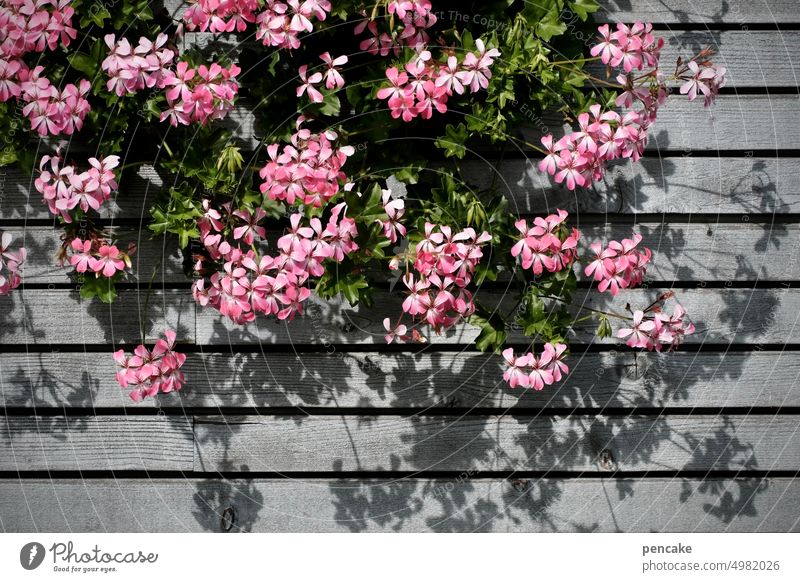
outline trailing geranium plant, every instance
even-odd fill
[[[191,0],[172,14],[141,0],[99,4],[86,0],[8,0],[0,9],[0,129],[7,137],[0,162],[32,169],[41,198],[65,230],[60,258],[82,281],[83,297],[113,301],[115,284],[127,276],[134,247],[112,239],[98,212],[117,189],[123,172],[148,163],[170,179],[150,208],[152,232],[173,235],[185,258],[196,303],[244,326],[259,316],[289,321],[301,315],[312,294],[327,299],[341,294],[353,305],[371,305],[376,282],[394,279],[404,295],[400,309],[383,318],[386,342],[425,342],[464,322],[481,329],[475,345],[484,350],[503,351],[508,385],[540,389],[566,376],[569,337],[575,322],[596,318],[600,338],[617,336],[633,349],[675,349],[695,329],[679,303],[667,314],[663,305],[675,295],[667,290],[652,304],[609,313],[572,304],[579,278],[612,297],[643,282],[652,256],[637,232],[622,240],[586,241],[563,210],[515,217],[497,190],[473,188],[462,177],[457,163],[475,148],[515,146],[541,158],[537,166],[560,186],[576,191],[603,179],[608,164],[643,156],[651,127],[676,86],[690,101],[701,95],[709,107],[725,81],[725,69],[715,65],[709,48],[665,71],[661,65],[662,39],[645,23],[601,25],[594,43],[586,47],[581,26],[598,7],[593,0],[511,0],[484,6],[480,18],[465,18],[462,3],[419,0],[342,1],[314,0]],[[175,334],[171,331],[151,350],[139,345],[132,357],[118,351],[119,380],[135,400],[181,388],[184,356],[174,351]],[[560,112],[575,129],[562,134],[547,133],[535,144],[519,130],[547,112]],[[500,280],[517,295],[517,305],[507,314],[478,302],[477,288]],[[19,285],[24,252],[10,252],[4,236],[0,294]],[[72,137],[73,152],[59,148],[37,160],[31,160],[29,139]],[[237,107],[255,117],[258,147],[228,119]],[[529,349],[518,354],[504,345],[512,327],[531,340]],[[202,50],[194,31],[217,35],[221,43]],[[602,79],[583,68],[593,60],[606,67]],[[428,172],[429,159],[446,158]],[[120,155],[134,151],[137,159],[121,160]]]

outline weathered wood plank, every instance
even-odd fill
[[[493,160],[468,162],[462,164],[462,171],[467,182],[482,188],[494,187],[509,199],[511,209],[521,214],[542,213],[557,207],[588,213],[688,213],[770,215],[800,212],[800,161],[789,158],[699,158],[687,157],[644,158],[635,163],[628,163],[614,166],[607,175],[605,181],[595,185],[594,190],[574,192],[553,185],[549,177],[538,171],[536,159],[506,161],[498,166]]]
[[[182,417],[156,417],[89,416],[81,417],[0,417],[0,471],[112,470],[191,470],[193,463],[193,439],[191,418]]]
[[[332,351],[328,353],[190,354],[183,368],[188,379],[184,391],[134,404],[113,378],[117,368],[109,354],[56,352],[0,354],[0,407],[63,408],[109,407],[148,408],[222,407],[419,408],[487,408],[518,409],[676,407],[800,407],[800,355],[796,352],[724,352],[655,354],[611,353],[575,353],[569,358],[570,374],[564,381],[541,392],[512,390],[499,382],[506,365],[499,356],[472,352],[409,354]]]
[[[720,23],[745,25],[749,23],[793,23],[798,22],[797,4],[792,0],[757,0],[753,1],[733,0],[710,0],[699,2],[692,0],[599,0],[602,10],[594,15],[596,21],[629,22],[640,20],[657,23],[685,24],[696,23]]]
[[[800,501],[800,483],[791,479],[546,479],[514,482],[483,478],[474,474],[471,479],[335,480],[180,480],[144,479],[35,481],[29,479],[0,481],[0,529],[6,532],[222,532],[223,515],[233,521],[231,531],[260,532],[463,532],[484,531],[507,532],[798,532],[797,506]]]
[[[77,290],[40,290],[18,289],[11,294],[0,298],[0,344],[87,344],[107,343],[111,346],[121,342],[138,344],[141,340],[142,325],[147,339],[161,336],[166,328],[175,330],[180,341],[191,342],[195,336],[195,304],[189,291],[159,291],[155,289],[148,294],[147,289],[120,292],[113,304],[105,304],[96,299],[90,301],[82,300]]]
[[[177,239],[173,237],[156,236],[145,227],[144,229],[120,228],[111,229],[117,246],[124,250],[132,243],[137,247],[131,258],[132,266],[125,282],[138,282],[147,285],[152,281],[159,282],[184,282],[188,281],[183,272],[183,258],[177,244]],[[39,284],[60,283],[71,283],[68,273],[73,270],[69,263],[63,266],[58,264],[57,253],[61,250],[63,229],[58,227],[8,227],[1,230],[11,234],[18,245],[24,245],[28,252],[28,257],[24,266],[24,282]]]
[[[705,281],[800,280],[800,261],[796,260],[800,238],[800,224],[756,224],[748,222],[729,224],[706,220],[683,223],[661,223],[643,222],[633,225],[615,225],[581,224],[579,215],[573,223],[581,230],[585,248],[592,241],[604,241],[629,237],[634,230],[643,236],[643,244],[653,250],[653,261],[647,272],[651,279],[673,281],[700,280]],[[152,282],[190,282],[183,272],[182,254],[174,240],[161,237],[151,239],[148,232],[139,232],[129,229],[116,229],[121,241],[136,242],[138,249],[133,257],[133,270],[127,281],[148,285]],[[66,284],[72,282],[69,275],[72,267],[57,266],[55,255],[60,246],[61,230],[47,227],[4,228],[29,250],[29,256],[24,268],[24,282],[38,284]],[[379,278],[385,278],[385,273],[375,273]]]
[[[134,170],[128,169],[119,180],[120,192],[114,195],[99,209],[98,214],[103,219],[123,218],[134,219],[149,218],[149,209],[157,194],[172,185],[170,179],[158,175],[151,165],[144,165]],[[54,220],[41,196],[35,189],[33,184],[34,178],[15,167],[0,168],[0,219]],[[71,146],[80,149],[78,144]]]
[[[197,317],[197,343],[222,345],[256,343],[279,344],[312,344],[326,347],[332,344],[385,344],[382,320],[390,314],[401,314],[402,296],[377,293],[373,308],[351,307],[341,300],[323,302],[313,297],[307,307],[308,316],[289,322],[260,318],[248,326],[235,326],[209,309],[199,309]],[[685,306],[698,329],[697,333],[686,338],[687,343],[747,343],[782,344],[800,341],[800,327],[797,323],[800,312],[800,292],[788,289],[698,289],[677,291],[678,300]],[[658,296],[658,292],[642,290],[623,291],[615,301],[608,295],[591,291],[579,295],[576,304],[597,309],[622,311],[627,302],[634,308],[644,308]],[[473,342],[478,334],[477,328],[464,324],[453,327],[446,335],[430,337],[433,344],[460,344]],[[500,313],[511,313],[518,297],[495,292],[480,292],[475,299],[488,306],[500,305]],[[572,340],[576,342],[602,342],[594,336],[595,325],[583,323],[576,326]],[[528,341],[513,329],[509,329],[509,342]],[[604,343],[619,343],[610,339]],[[616,330],[619,323],[612,322]]]
[[[634,164],[628,163],[615,166],[609,173],[605,182],[596,184],[595,191],[574,193],[552,184],[549,177],[540,173],[536,167],[537,160],[507,160],[498,166],[495,160],[461,162],[462,173],[467,182],[479,188],[495,187],[509,199],[511,208],[521,214],[541,213],[557,207],[589,213],[650,213],[783,214],[800,212],[800,160],[792,158],[697,158],[689,157],[645,158]],[[114,205],[103,208],[103,218],[147,218],[150,199],[164,187],[164,180],[149,166],[143,166],[135,177],[125,181]],[[0,182],[0,219],[51,219],[46,207],[28,200],[28,179],[15,169],[8,168],[4,182]]]
[[[573,415],[568,417],[433,416],[429,417],[241,416],[195,417],[195,471],[468,471],[603,471],[600,454],[610,452],[614,468],[631,471],[658,470],[792,470],[800,466],[800,433],[795,416],[637,416],[615,417]]]
[[[657,120],[651,129],[647,150],[653,152],[681,152],[688,156],[692,151],[769,150],[800,149],[800,127],[790,125],[796,116],[800,102],[796,95],[721,95],[712,108],[704,108],[700,101],[690,102],[682,96],[676,96],[660,109]],[[532,120],[530,126],[519,129],[525,140],[531,143],[537,143],[543,133],[552,132],[558,135],[562,134],[562,120],[554,115],[547,115],[539,120]]]
[[[710,46],[718,52],[713,61],[727,68],[727,88],[797,87],[800,70],[794,61],[793,56],[800,52],[800,33],[796,31],[690,31],[670,30],[656,32],[666,40],[661,60],[662,71],[671,76],[678,56],[688,59],[704,48]],[[587,68],[599,77],[605,79],[604,67],[601,63]]]

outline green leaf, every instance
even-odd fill
[[[593,0],[570,0],[570,9],[581,18],[582,21],[587,21],[589,14],[596,12],[601,7]]]
[[[469,136],[467,128],[463,123],[459,123],[458,127],[448,123],[445,132],[445,136],[436,138],[435,145],[444,151],[446,157],[456,157],[460,159],[464,157],[466,153],[465,143]]]
[[[507,336],[503,319],[496,312],[490,314],[483,308],[478,308],[475,313],[468,318],[467,322],[472,325],[479,328],[480,332],[475,341],[476,347],[482,351],[499,351],[505,342]]]
[[[80,290],[80,295],[83,299],[90,300],[95,297],[99,298],[104,303],[111,303],[116,299],[117,294],[113,280],[103,277],[87,277],[81,285]]]
[[[70,55],[68,59],[71,66],[78,71],[90,77],[94,77],[97,71],[98,62],[91,56],[82,52],[76,52]]]
[[[329,116],[338,116],[340,113],[341,105],[338,96],[334,93],[328,93],[324,98],[320,108],[320,113]]]
[[[536,35],[548,43],[554,36],[562,35],[567,29],[567,24],[561,21],[559,11],[554,8],[548,12],[546,16],[539,21],[536,25]]]

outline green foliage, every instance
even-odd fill
[[[506,198],[493,188],[477,189],[459,171],[458,161],[490,150],[489,158],[497,158],[498,151],[521,147],[515,133],[522,124],[544,129],[544,112],[556,109],[573,118],[594,102],[613,104],[614,93],[594,87],[583,67],[587,40],[593,33],[586,19],[599,8],[595,0],[496,0],[480,4],[481,22],[448,19],[449,12],[464,13],[464,3],[444,0],[435,6],[440,20],[431,32],[434,42],[457,54],[477,50],[477,38],[503,55],[494,64],[488,88],[478,94],[452,95],[446,114],[408,123],[392,117],[375,94],[385,83],[388,66],[402,67],[414,54],[409,48],[397,56],[373,57],[360,51],[351,28],[365,6],[360,0],[342,0],[326,21],[315,23],[315,34],[302,37],[302,47],[290,51],[268,50],[252,40],[252,29],[241,34],[236,60],[243,70],[240,92],[253,109],[262,145],[288,142],[299,111],[313,131],[335,130],[341,142],[357,149],[344,168],[354,188],[339,194],[330,204],[345,202],[347,215],[356,221],[358,250],[338,264],[328,260],[324,275],[315,281],[317,294],[327,299],[340,295],[353,305],[370,303],[389,261],[413,262],[413,249],[426,222],[492,234],[474,276],[474,286],[495,282],[514,286],[521,299],[518,308],[509,315],[479,306],[468,321],[480,329],[477,348],[496,351],[506,342],[509,323],[536,341],[556,341],[566,338],[572,320],[565,307],[575,294],[576,278],[572,269],[536,277],[518,271],[509,251],[517,235]],[[282,231],[287,213],[297,212],[326,221],[328,209],[292,207],[271,200],[260,193],[258,171],[268,159],[263,147],[254,152],[224,124],[173,128],[158,119],[166,104],[162,91],[145,91],[121,97],[108,93],[101,63],[108,51],[102,37],[111,33],[135,43],[140,37],[175,31],[175,24],[165,11],[154,11],[149,0],[72,0],[80,27],[79,42],[37,56],[55,85],[89,78],[91,108],[79,138],[101,154],[123,153],[132,172],[142,163],[151,164],[166,186],[162,191],[149,194],[151,219],[148,226],[155,235],[173,234],[188,257],[200,234],[196,221],[203,215],[203,200],[240,209],[262,208],[271,220],[270,230]],[[298,65],[319,66],[320,53],[350,54],[344,91],[322,89],[323,103],[314,104],[295,95]],[[16,164],[31,170],[36,149],[28,146],[27,122],[11,103],[0,103],[0,135],[4,136],[0,165]],[[381,193],[391,175],[407,188],[405,224],[409,227],[408,248],[400,248],[384,238],[379,221],[386,219]],[[85,277],[80,296],[110,302],[116,295],[113,279]],[[231,55],[214,47],[187,50],[181,57],[194,65],[214,60],[228,65]],[[599,335],[611,333],[608,321],[601,318]],[[382,9],[382,3],[366,5],[367,12]]]

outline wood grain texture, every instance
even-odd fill
[[[701,2],[694,0],[599,0],[602,10],[594,15],[594,19],[599,22],[612,21],[630,22],[640,20],[657,23],[683,24],[706,23],[721,23],[743,25],[750,23],[793,23],[798,22],[797,4],[792,0],[709,0]]]
[[[268,344],[312,344],[326,348],[332,344],[385,344],[382,320],[388,314],[400,314],[402,297],[376,292],[375,306],[370,308],[352,307],[336,300],[324,302],[312,297],[307,306],[308,316],[287,324],[261,318],[245,327],[232,325],[208,309],[198,310],[196,342],[201,344],[228,345],[261,343]],[[677,291],[677,296],[697,326],[697,333],[686,338],[687,343],[695,344],[714,343],[783,344],[800,341],[800,293],[794,289],[697,289]],[[627,302],[633,307],[644,308],[659,296],[657,291],[640,290],[622,291],[615,301],[608,295],[590,291],[576,296],[575,305],[605,310],[623,310]],[[463,344],[472,342],[477,336],[477,328],[460,323],[444,335],[430,338],[433,344]],[[477,294],[476,300],[493,309],[498,305],[501,313],[511,313],[518,301],[517,295],[482,291]],[[576,324],[572,338],[573,343],[618,343],[617,340],[599,340],[594,336],[595,324]],[[512,327],[509,331],[509,342],[529,342]]]
[[[573,352],[568,361],[571,373],[565,380],[541,392],[508,389],[500,380],[506,365],[499,356],[468,351],[457,353],[380,353],[332,351],[328,353],[198,353],[190,354],[183,368],[188,378],[184,391],[134,404],[114,380],[116,365],[108,353],[57,353],[0,354],[0,407],[63,408],[111,407],[181,409],[188,407],[283,407],[409,409],[483,408],[549,410],[555,408],[597,408],[800,407],[800,355],[796,352],[722,352],[655,354]]]
[[[183,258],[176,239],[172,237],[156,236],[145,227],[141,229],[125,228],[116,228],[108,229],[119,249],[127,249],[131,243],[136,246],[131,258],[132,264],[126,282],[148,285],[151,281],[162,282],[185,282],[189,281],[183,272]],[[61,249],[64,231],[61,226],[51,227],[28,226],[30,227],[9,227],[2,229],[14,237],[15,245],[23,245],[28,251],[28,257],[24,266],[23,278],[26,284],[46,284],[53,283],[64,284],[72,282],[69,273],[74,271],[68,262],[64,265],[59,265],[57,255]]]
[[[736,150],[751,152],[755,150],[775,151],[800,148],[800,128],[791,124],[797,113],[799,100],[796,95],[727,95],[719,96],[712,108],[705,108],[699,100],[691,102],[683,98],[671,99],[659,112],[658,119],[649,131],[648,152],[679,152],[688,156],[693,152],[714,152]],[[559,135],[564,132],[562,120],[554,115],[547,115],[519,131],[528,143],[537,143],[541,136],[549,132]]]
[[[110,306],[97,300],[83,301],[76,290],[56,289],[51,290],[19,289],[7,296],[0,297],[0,344],[52,345],[75,344],[108,344],[111,352],[118,343],[141,343],[143,326],[146,339],[160,337],[167,328],[175,330],[180,341],[190,342],[194,339],[195,323],[195,304],[189,291],[151,291],[148,297],[147,289],[120,291],[117,299]]]
[[[0,470],[16,472],[74,470],[86,471],[105,470],[191,470],[193,463],[193,440],[191,419],[174,417],[148,417],[89,416],[85,417],[0,417]]]
[[[630,225],[583,224],[578,215],[572,222],[582,233],[582,250],[588,256],[590,242],[626,239],[635,231],[643,236],[643,244],[653,251],[652,263],[648,268],[648,276],[654,281],[745,281],[760,280],[783,281],[800,279],[800,261],[795,259],[800,251],[800,224],[771,223],[768,217],[766,223],[751,223],[745,215],[741,223],[718,223],[716,217],[687,218],[686,222],[638,222],[633,218]],[[188,284],[193,280],[184,274],[182,252],[175,241],[161,237],[151,238],[148,233],[129,229],[114,229],[120,241],[134,242],[138,247],[132,259],[133,267],[127,282],[146,286],[163,282]],[[12,227],[3,230],[12,234],[17,242],[28,249],[29,258],[24,267],[24,282],[30,284],[68,284],[73,282],[72,267],[57,265],[56,253],[60,246],[61,230],[47,227]],[[373,276],[379,280],[387,281],[387,273],[376,270]],[[274,246],[267,246],[266,252],[275,252]],[[584,279],[581,268],[576,266],[580,278]],[[268,235],[273,239],[279,235],[271,231]]]
[[[800,212],[800,161],[789,158],[699,158],[687,156],[681,157],[643,158],[634,164],[630,163],[613,166],[603,180],[587,191],[570,192],[564,188],[553,186],[549,177],[541,173],[536,166],[538,160],[507,160],[498,165],[494,160],[464,162],[461,166],[465,181],[480,188],[494,187],[509,199],[511,209],[519,214],[544,213],[556,208],[563,208],[573,212],[626,214],[645,213],[703,213],[725,215],[776,215]]]
[[[238,416],[195,417],[195,471],[255,471],[278,472],[307,471],[551,471],[586,472],[607,470],[611,465],[601,465],[600,456],[606,451],[611,454],[613,467],[625,471],[676,470],[793,470],[800,466],[800,431],[795,417],[726,415],[708,416],[592,416],[572,415],[567,417],[509,416],[351,417],[321,416]]]
[[[714,30],[690,31],[672,29],[656,31],[657,36],[664,38],[665,44],[660,61],[663,71],[669,75],[673,72],[676,60],[680,56],[686,60],[697,54],[705,47],[712,47],[716,52],[714,62],[726,68],[726,88],[797,87],[800,79],[800,70],[794,56],[800,51],[800,31],[718,31]],[[592,63],[586,68],[598,77],[605,80],[605,66]],[[685,98],[675,94],[675,100]]]
[[[570,480],[548,479],[513,482],[476,477],[464,480],[405,479],[401,480],[247,480],[145,479],[32,481],[28,479],[0,481],[0,530],[8,532],[221,532],[223,514],[234,519],[230,531],[259,532],[590,532],[797,532],[800,482],[790,479],[598,479]]]
[[[508,198],[512,211],[522,214],[541,214],[558,207],[572,212],[625,214],[644,213],[699,213],[729,215],[779,215],[800,212],[800,158],[700,158],[688,157],[644,158],[634,164],[627,163],[614,166],[608,173],[605,181],[586,191],[571,192],[554,184],[536,168],[537,159],[498,162],[494,159],[464,161],[460,165],[465,181],[480,189],[494,187]],[[154,195],[165,188],[164,181],[151,166],[143,166],[129,179],[124,180],[115,204],[103,207],[103,218],[143,220],[149,216],[148,207]],[[0,220],[51,219],[46,207],[28,199],[28,180],[16,169],[7,169],[5,181],[0,183]],[[437,172],[435,164],[423,172]]]

